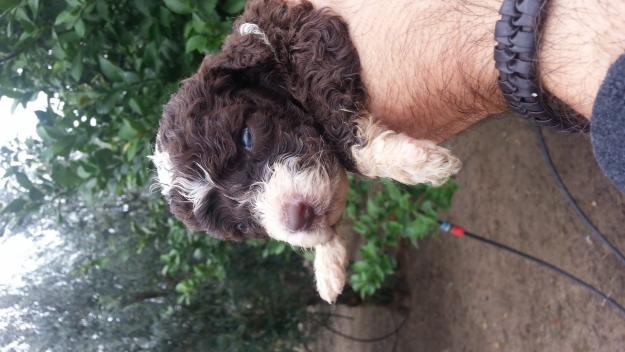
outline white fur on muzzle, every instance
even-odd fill
[[[256,193],[251,200],[254,215],[272,238],[300,247],[316,249],[314,266],[318,292],[322,298],[332,304],[341,292],[345,284],[347,257],[344,241],[334,228],[339,219],[345,206],[347,190],[347,178],[344,168],[336,161],[331,161],[330,165],[318,163],[302,168],[297,158],[287,158],[272,164],[266,173],[265,180],[258,183]],[[317,217],[311,227],[301,231],[290,231],[286,225],[285,204],[293,199],[301,200],[311,205]]]

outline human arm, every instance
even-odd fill
[[[494,32],[501,0],[487,0],[421,1],[399,0],[386,2],[373,0],[312,0],[316,7],[329,7],[343,17],[350,27],[350,36],[358,51],[361,61],[364,81],[370,96],[369,109],[375,116],[390,127],[416,137],[433,139],[439,141],[446,139],[489,115],[506,110],[506,103],[496,84],[497,76],[493,58]],[[589,119],[594,99],[609,67],[625,49],[625,1],[611,2],[596,0],[550,0],[544,13],[545,19],[541,34],[538,62],[541,82],[546,89]]]

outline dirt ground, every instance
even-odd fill
[[[365,343],[351,341],[325,330],[311,349],[318,351],[625,351],[625,319],[599,299],[566,280],[528,262],[466,238],[460,239],[442,235],[421,242],[420,248],[403,248],[399,261],[410,291],[401,304],[410,310],[407,321],[399,333],[379,342]],[[515,117],[495,117],[469,130],[448,143],[464,162],[464,168],[456,179],[460,186],[448,217],[469,230],[532,254],[562,267],[599,287],[620,302],[625,304],[625,269],[598,243],[594,241],[564,200],[554,183],[539,150],[535,134],[528,124]],[[613,188],[597,168],[587,136],[570,136],[547,133],[546,138],[556,164],[566,184],[592,220],[621,250],[625,252],[625,198]],[[402,322],[403,316],[398,310],[384,307],[356,307],[335,306],[331,311],[340,316],[333,319],[330,325],[343,333],[362,338],[384,335]]]

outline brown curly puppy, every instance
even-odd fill
[[[249,3],[244,13],[235,23],[235,32],[228,37],[220,53],[206,57],[197,73],[185,80],[165,107],[152,158],[157,167],[159,183],[173,213],[190,228],[204,231],[221,239],[236,240],[271,237],[298,246],[316,248],[315,270],[318,291],[326,301],[333,302],[342,289],[345,281],[346,254],[342,239],[334,229],[345,206],[347,187],[346,170],[370,177],[388,177],[407,184],[428,183],[439,185],[459,169],[460,163],[449,151],[428,141],[417,140],[381,127],[366,111],[367,97],[361,78],[359,59],[344,22],[327,9],[317,10],[308,2],[290,6],[279,0],[257,0]]]

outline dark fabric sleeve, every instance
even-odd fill
[[[604,174],[619,188],[621,192],[625,193],[625,53],[611,66],[605,79],[601,86],[593,107],[591,125],[591,138],[595,157]]]

